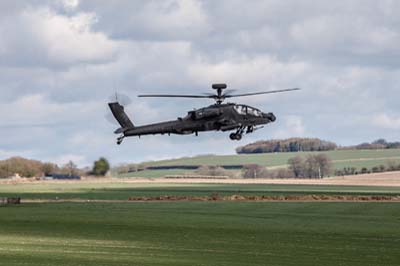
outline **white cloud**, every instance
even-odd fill
[[[372,117],[372,123],[374,126],[386,129],[400,129],[400,116],[391,116],[387,114],[379,114]]]
[[[153,1],[109,2],[104,2],[102,6],[92,2],[86,1],[82,2],[86,10],[92,12],[96,12],[101,19],[98,26],[100,27],[111,36],[116,38],[155,41],[192,40],[190,39],[206,36],[212,29],[208,19],[206,11],[203,7],[203,2],[194,0],[168,0],[164,1]]]
[[[172,35],[176,35],[176,33],[187,35],[195,35],[208,30],[207,18],[202,9],[201,2],[193,0],[187,0],[171,1],[167,1],[159,2],[154,2],[150,1],[145,7],[139,15],[143,25],[147,26],[148,30],[164,34],[167,32]]]
[[[298,116],[290,115],[292,116],[287,116],[282,118],[282,123],[284,123],[283,125],[281,124],[279,129],[274,132],[273,133],[273,138],[281,139],[293,137],[304,137],[306,134],[306,130],[302,118]]]
[[[77,8],[79,4],[79,0],[62,0],[62,4],[66,10],[73,10]]]
[[[50,158],[47,160],[53,162],[61,166],[62,166],[66,164],[71,161],[77,165],[80,166],[85,166],[90,165],[90,161],[89,163],[84,156],[77,154],[67,154],[56,157]]]
[[[34,153],[33,151],[27,150],[0,150],[0,160],[9,159],[7,158],[16,157],[20,157],[31,158]]]
[[[199,83],[208,83],[229,81],[229,85],[231,85],[235,88],[243,88],[246,90],[256,89],[260,90],[280,88],[288,86],[291,87],[296,84],[290,85],[286,80],[300,79],[308,69],[308,64],[304,62],[298,62],[294,61],[284,62],[280,61],[276,58],[265,54],[254,58],[242,56],[236,56],[231,59],[216,63],[202,62],[196,63],[189,67],[189,75]]]
[[[301,92],[235,99],[235,102],[249,104],[276,115],[278,120],[253,134],[245,136],[244,142],[274,137],[313,136],[348,144],[384,137],[395,140],[398,136],[400,66],[398,61],[400,4],[394,1],[356,0],[331,3],[307,0],[279,1],[275,0],[263,1],[83,1],[70,0],[48,1],[0,1],[0,102],[0,118],[2,122],[0,134],[1,155],[16,154],[65,162],[71,158],[84,164],[92,162],[101,155],[108,157],[112,162],[139,161],[204,153],[232,153],[240,143],[230,141],[227,133],[204,133],[196,138],[192,136],[152,136],[126,140],[122,146],[116,146],[113,131],[116,127],[104,121],[107,97],[117,90],[130,95],[134,103],[126,109],[136,125],[172,119],[185,115],[188,110],[208,105],[207,100],[151,99],[139,99],[135,96],[140,93],[196,93],[211,92],[210,85],[214,82],[226,82],[230,88],[245,92],[296,87],[304,88]]]
[[[8,60],[2,64],[26,66],[45,66],[49,65],[64,66],[68,66],[72,64],[89,63],[97,63],[111,60],[115,57],[118,44],[108,39],[106,35],[100,32],[96,32],[92,31],[92,27],[97,21],[96,15],[92,13],[79,13],[70,17],[58,14],[54,10],[47,8],[41,8],[37,9],[27,9],[22,11],[15,17],[7,17],[0,26],[0,31],[4,37],[0,43],[0,47]]]
[[[8,125],[12,126],[15,125],[19,126],[36,125],[50,123],[58,124],[84,121],[87,115],[88,115],[101,109],[101,103],[92,103],[88,102],[83,105],[76,103],[66,103],[62,104],[49,101],[44,95],[36,94],[34,95],[26,95],[16,100],[16,101],[0,105],[0,113],[5,114],[2,118],[3,127]]]

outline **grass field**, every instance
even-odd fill
[[[145,163],[145,165],[150,165],[154,166],[161,165],[214,165],[217,163],[221,165],[247,164],[254,163],[270,167],[286,165],[289,158],[291,158],[298,155],[304,157],[310,154],[314,154],[317,152],[300,152],[296,153],[272,153],[256,154],[234,155],[218,156],[214,155],[185,158],[170,160],[165,160]],[[396,160],[400,160],[400,149],[387,149],[385,150],[339,150],[323,152],[322,153],[326,154],[334,161],[338,163],[355,162],[362,160],[373,166],[377,165],[373,161],[379,161],[392,159]]]
[[[397,203],[296,203],[180,202],[178,203],[95,203],[85,204],[81,203],[33,204],[0,208],[0,265],[172,265],[323,265],[380,266],[399,265],[399,249],[400,229],[399,225],[400,207]]]
[[[383,266],[400,265],[400,204],[387,202],[158,202],[101,203],[87,202],[83,203],[27,203],[20,205],[0,207],[0,265],[97,265],[282,265]],[[314,186],[280,185],[140,184],[114,183],[70,182],[39,183],[25,184],[0,184],[0,197],[11,196],[38,199],[69,199],[73,198],[88,199],[126,199],[130,196],[183,195],[209,195],[216,192],[222,195],[240,194],[245,195],[351,194],[370,195],[400,195],[400,187]]]
[[[400,195],[400,187],[383,187],[361,186],[305,185],[283,185],[261,184],[156,184],[116,183],[80,182],[66,182],[44,183],[40,183],[6,184],[0,184],[0,197],[21,197],[24,199],[98,199],[106,200],[110,199],[125,200],[132,196],[158,196],[167,195],[190,196],[208,196],[214,193],[217,193],[222,196],[237,194],[246,195],[268,196],[281,195],[308,195],[313,194],[340,195],[344,194],[349,195]]]
[[[255,164],[263,165],[269,168],[287,167],[287,163],[288,159],[297,156],[305,157],[310,154],[316,154],[309,152],[300,152],[296,153],[272,153],[258,154],[236,155],[229,155],[221,156],[211,155],[177,159],[148,162],[142,164],[146,166],[160,166],[183,165],[232,165]],[[371,168],[382,164],[385,165],[390,161],[395,161],[400,163],[400,149],[389,149],[385,150],[341,150],[322,152],[328,155],[333,160],[333,169],[342,169],[345,167],[353,167],[360,169],[363,167]],[[120,177],[161,177],[167,175],[171,175],[187,173],[193,173],[193,171],[185,170],[151,170],[145,171],[125,174]]]

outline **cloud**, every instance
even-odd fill
[[[9,149],[11,150],[0,150],[0,160],[4,160],[13,157],[27,157],[27,158],[31,157],[34,153],[33,151],[27,150],[13,150]]]
[[[372,124],[377,127],[379,127],[385,129],[400,129],[400,116],[391,116],[387,114],[379,114],[372,117]]]
[[[119,39],[131,39],[147,41],[160,41],[164,40],[171,41],[183,41],[204,36],[211,30],[205,10],[203,9],[202,2],[193,0],[169,0],[165,1],[119,1],[115,2],[104,1],[100,6],[98,2],[86,1],[82,2],[82,7],[85,11],[97,13],[101,19],[96,29],[101,29],[114,38]]]
[[[292,116],[294,115],[290,116],[283,117],[283,125],[279,126],[281,127],[272,134],[273,138],[281,139],[293,137],[302,137],[306,136],[306,130],[302,118],[298,116]]]
[[[213,82],[226,82],[230,88],[244,92],[301,87],[302,91],[290,93],[235,99],[237,103],[245,103],[276,114],[277,121],[254,133],[246,136],[242,142],[247,142],[274,137],[315,136],[345,144],[352,144],[382,137],[395,140],[398,136],[398,99],[400,95],[399,36],[400,2],[390,1],[358,0],[330,3],[307,0],[269,1],[142,1],[70,0],[48,1],[0,1],[0,103],[0,155],[22,155],[46,160],[55,158],[62,163],[71,158],[85,165],[103,155],[114,163],[193,155],[201,153],[233,154],[235,146],[244,144],[230,141],[227,133],[204,133],[199,136],[154,136],[126,139],[122,146],[116,146],[113,131],[117,127],[106,122],[103,116],[108,112],[106,104],[109,96],[117,90],[131,96],[133,103],[127,110],[135,124],[140,125],[183,117],[190,109],[203,107],[211,103],[205,100],[170,99],[138,99],[136,95],[142,93],[209,93]]]
[[[78,6],[80,1],[78,0],[62,0],[62,3],[65,9],[68,10],[75,10]]]
[[[90,162],[86,161],[86,159],[83,155],[71,154],[67,154],[52,158],[48,160],[59,165],[60,166],[66,165],[67,163],[71,161],[77,165],[90,165]]]
[[[34,125],[46,125],[59,124],[83,121],[87,118],[84,116],[99,109],[99,104],[95,103],[87,103],[84,105],[77,103],[70,103],[62,104],[50,102],[45,96],[38,94],[33,95],[26,95],[13,102],[0,105],[0,113],[5,113],[8,115],[3,117],[2,122],[4,128],[8,123],[12,126],[17,125],[23,126]]]
[[[39,8],[37,9],[29,8],[22,11],[14,17],[8,17],[1,22],[0,27],[0,32],[4,37],[0,42],[2,57],[0,64],[9,66],[32,67],[67,67],[74,64],[93,63],[101,63],[113,60],[116,55],[117,43],[110,40],[103,33],[95,32],[91,30],[97,19],[95,14],[91,13],[79,13],[70,17],[58,14],[53,9],[45,8]]]
[[[295,85],[283,80],[289,80],[300,79],[309,67],[306,62],[296,61],[283,62],[272,56],[264,54],[254,58],[243,56],[236,56],[222,62],[217,63],[207,62],[201,62],[193,64],[189,69],[189,74],[193,80],[197,80],[199,83],[205,80],[210,83],[217,81],[229,81],[229,84],[238,88],[243,88],[246,90],[256,89],[260,90],[280,88]]]

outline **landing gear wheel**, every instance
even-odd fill
[[[241,140],[242,136],[242,134],[238,133],[240,134],[236,133],[231,133],[229,137],[230,137],[231,140],[237,140],[237,141]]]
[[[121,145],[122,141],[123,143],[124,136],[122,136],[118,138],[117,141],[117,145]]]

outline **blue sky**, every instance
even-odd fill
[[[299,136],[318,137],[347,145],[382,138],[399,141],[400,115],[398,100],[400,96],[400,1],[385,0],[309,1],[305,0],[281,1],[276,0],[254,1],[105,1],[76,0],[52,1],[0,1],[0,159],[16,156],[52,161],[62,164],[72,160],[81,166],[89,165],[100,156],[106,156],[112,163],[135,162],[201,154],[232,154],[237,146],[261,139],[282,138]],[[276,95],[241,98],[239,102],[255,106],[267,112],[273,111],[278,118],[276,122],[238,142],[229,141],[228,133],[205,133],[198,136],[154,136],[126,139],[122,146],[115,145],[115,137],[112,133],[116,126],[105,121],[107,99],[116,91],[130,95],[134,103],[127,108],[135,124],[139,125],[184,116],[186,112],[209,104],[208,100],[158,99],[140,99],[135,96],[141,93],[197,93],[210,92],[211,83],[224,82],[231,88],[244,92],[301,87],[303,91]]]

